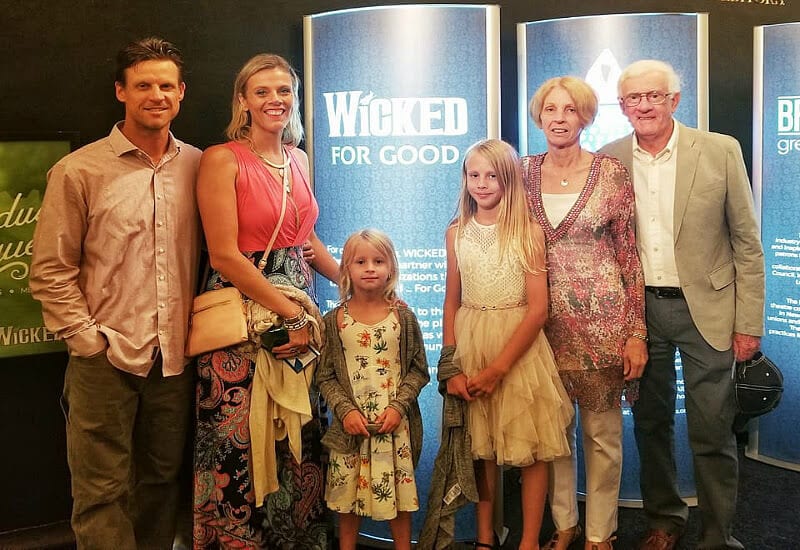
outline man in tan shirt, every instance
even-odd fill
[[[48,172],[48,183],[35,234],[30,284],[33,296],[41,302],[46,326],[66,342],[70,355],[62,398],[67,418],[67,445],[73,497],[72,525],[79,548],[150,549],[171,548],[174,536],[178,475],[191,416],[194,388],[193,377],[183,353],[189,313],[196,280],[200,230],[195,202],[194,184],[201,151],[174,138],[169,131],[185,93],[182,55],[173,45],[159,38],[148,38],[127,45],[117,56],[116,98],[125,105],[125,119],[112,128],[110,135],[64,157]]]

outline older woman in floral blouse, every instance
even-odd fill
[[[647,357],[643,275],[637,252],[633,227],[634,201],[633,187],[627,171],[617,159],[584,150],[580,145],[580,134],[595,118],[598,100],[588,83],[572,76],[549,79],[536,92],[530,103],[531,117],[547,138],[547,152],[523,158],[523,172],[528,190],[530,207],[546,236],[551,309],[545,331],[553,348],[562,382],[580,411],[586,469],[586,550],[611,550],[617,525],[617,507],[622,461],[622,424],[621,397],[626,384],[641,377]],[[576,498],[575,420],[569,432],[573,456],[554,461],[551,467],[550,500],[556,531],[543,549],[564,550],[581,535]]]

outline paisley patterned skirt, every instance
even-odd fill
[[[297,464],[289,449],[287,440],[276,443],[279,491],[268,496],[264,506],[255,507],[249,464],[250,448],[249,420],[250,390],[256,364],[236,348],[226,348],[200,356],[197,363],[198,377],[196,412],[197,422],[194,455],[194,549],[225,548],[291,550],[327,550],[330,527],[323,502],[324,486],[323,464],[327,462],[320,442],[326,416],[317,391],[313,388],[310,397],[314,419],[302,428],[302,462]],[[272,283],[292,285],[305,291],[314,298],[309,265],[303,260],[300,247],[272,250],[264,274]],[[210,289],[231,285],[213,270],[205,288]],[[247,257],[256,265],[262,253],[248,253]]]

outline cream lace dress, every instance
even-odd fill
[[[570,454],[565,431],[573,416],[573,408],[560,380],[552,352],[544,334],[540,333],[530,348],[516,363],[491,395],[469,402],[469,428],[472,440],[472,455],[474,459],[495,460],[498,465],[526,466],[538,461],[548,461]],[[460,271],[462,298],[455,320],[456,349],[455,360],[467,377],[475,376],[498,355],[526,313],[527,303],[523,271],[519,260],[509,255],[501,258],[495,225],[483,226],[471,219],[456,238],[455,251]]]
[[[329,508],[340,513],[354,513],[377,520],[393,520],[399,511],[417,511],[419,506],[411,452],[408,418],[404,417],[394,433],[364,437],[357,454],[347,454],[331,451],[327,480],[326,499]],[[399,341],[401,324],[392,310],[384,320],[370,326],[352,319],[345,303],[340,334],[347,363],[350,382],[357,405],[371,423],[380,415],[395,395],[401,371]]]

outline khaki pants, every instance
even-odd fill
[[[586,503],[585,538],[589,541],[598,542],[607,540],[617,529],[617,511],[622,465],[622,411],[618,408],[599,413],[579,407],[586,472]],[[566,530],[578,524],[576,430],[576,415],[567,431],[572,452],[570,456],[554,460],[550,466],[549,498],[554,522],[557,530]]]
[[[67,420],[67,447],[73,498],[72,526],[79,549],[104,549],[123,550],[171,548],[174,536],[178,489],[177,482],[192,408],[194,389],[191,367],[180,376],[162,377],[160,358],[156,361],[148,377],[144,378],[122,372],[110,365],[104,352],[89,358],[71,357],[66,372],[62,399]]]

